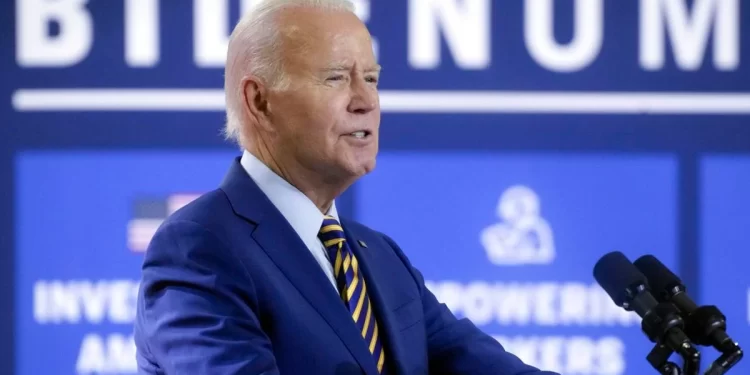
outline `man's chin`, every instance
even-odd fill
[[[359,172],[358,176],[362,176],[366,175],[370,173],[374,170],[376,166],[376,162],[375,158],[372,159],[366,162],[361,163],[359,168]]]
[[[360,161],[354,162],[350,161],[345,164],[340,164],[334,169],[328,169],[328,173],[325,173],[327,183],[332,184],[343,184],[350,185],[354,183],[359,179],[370,173],[375,169],[376,163],[374,159],[367,161]]]
[[[368,163],[360,163],[355,165],[351,165],[347,168],[345,173],[350,180],[350,183],[354,183],[354,182],[372,172],[375,168],[375,162],[370,162]]]

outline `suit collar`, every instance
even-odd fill
[[[318,236],[324,216],[314,202],[298,189],[276,173],[254,155],[245,151],[240,159],[240,163],[246,173],[264,194],[280,212],[305,243],[308,248],[314,248],[320,246]],[[335,202],[326,214],[339,220]]]
[[[240,157],[235,157],[220,186],[221,190],[226,194],[232,208],[236,214],[256,224],[260,222],[267,213],[273,208],[273,204],[257,185],[247,174],[240,163]]]
[[[228,197],[235,213],[255,223],[259,222],[271,204],[275,210],[280,210],[285,217],[292,217],[293,211],[291,206],[298,205],[312,206],[318,211],[312,202],[300,191],[277,175],[269,168],[254,156],[245,151],[241,157],[235,157],[220,186]],[[340,221],[335,201],[327,214]],[[294,228],[307,229],[311,226],[306,222],[301,222],[299,226],[294,224]],[[320,214],[320,222],[322,223],[324,215]],[[283,200],[291,200],[292,205]],[[262,197],[261,202],[255,201]],[[254,197],[248,200],[247,197]],[[309,212],[309,207],[305,208]]]

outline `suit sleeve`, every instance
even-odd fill
[[[271,349],[271,345],[251,307],[254,303],[252,281],[231,252],[216,236],[197,223],[183,221],[166,223],[154,237],[145,256],[136,323],[136,341],[139,351],[143,350],[151,362],[155,362],[163,373],[172,375],[195,374],[238,375],[279,375]]]
[[[524,363],[516,356],[506,351],[499,342],[479,329],[468,319],[457,319],[445,304],[439,302],[431,291],[426,288],[422,274],[413,266],[398,245],[390,238],[384,235],[385,238],[412,274],[420,290],[425,319],[427,338],[430,374],[452,374],[493,375],[560,375],[552,372],[543,371]]]

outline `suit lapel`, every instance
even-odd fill
[[[306,246],[283,216],[272,204],[247,174],[236,159],[222,185],[236,213],[256,224],[252,236],[299,292],[330,326],[339,337],[367,375],[377,375],[375,364],[361,335],[344,304]]]
[[[402,344],[399,340],[399,332],[395,324],[396,320],[392,310],[398,307],[393,305],[393,299],[388,297],[388,290],[398,290],[399,286],[387,272],[388,266],[384,259],[384,250],[376,248],[363,248],[360,242],[361,238],[344,225],[348,244],[355,255],[364,274],[367,287],[368,295],[373,304],[380,328],[385,334],[386,353],[390,356],[387,360],[389,366],[395,370],[395,374],[406,374],[406,370],[401,364],[405,362],[401,356],[404,351]]]

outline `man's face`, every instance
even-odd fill
[[[355,15],[347,12],[333,12],[302,8],[287,10],[281,14],[281,23],[287,25],[295,25],[283,29],[282,56],[289,86],[281,90],[270,90],[268,97],[270,121],[277,130],[275,141],[280,150],[279,157],[301,164],[304,168],[319,174],[332,181],[359,177],[373,170],[378,149],[378,134],[380,119],[380,111],[377,87],[379,76],[379,67],[376,63],[368,30]]]

